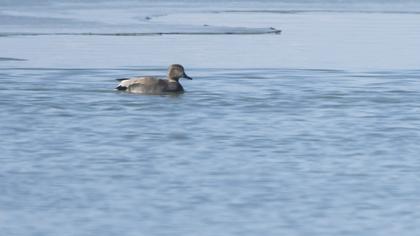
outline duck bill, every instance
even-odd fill
[[[183,76],[183,78],[190,80],[192,80],[192,78],[188,76],[188,75],[184,73]]]

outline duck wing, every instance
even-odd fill
[[[120,90],[124,90],[133,93],[154,94],[162,93],[163,92],[167,89],[168,85],[168,81],[163,79],[161,79],[154,77],[134,77],[136,78],[131,78],[127,80],[122,80],[116,89]]]
[[[154,77],[132,77],[130,78],[125,78],[117,79],[117,81],[121,81],[120,82],[116,88],[118,90],[126,90],[131,86],[142,86],[146,85],[148,86],[152,86],[157,83],[159,79]]]

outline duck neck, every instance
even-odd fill
[[[178,79],[168,78],[168,81],[171,82],[179,83]]]

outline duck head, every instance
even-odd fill
[[[169,67],[168,74],[168,78],[169,80],[173,80],[177,81],[181,78],[183,78],[191,80],[193,79],[187,75],[184,70],[184,68],[182,65],[178,64],[173,64]]]

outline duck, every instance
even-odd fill
[[[184,93],[184,89],[179,80],[183,78],[190,80],[193,79],[186,74],[183,66],[179,64],[173,64],[169,66],[167,77],[168,78],[164,79],[152,76],[139,76],[120,79],[116,79],[120,82],[116,88],[117,90],[124,91],[131,93],[150,94],[180,93]]]

